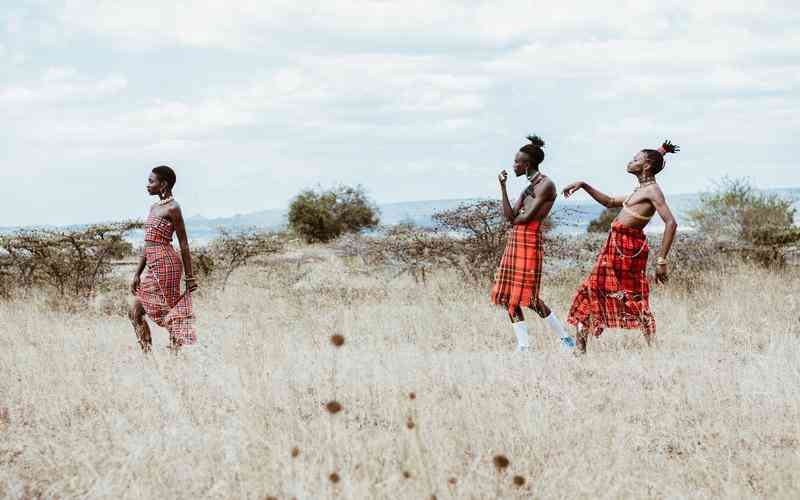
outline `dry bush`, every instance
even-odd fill
[[[132,221],[91,226],[75,230],[21,230],[11,235],[0,237],[0,284],[5,286],[4,295],[10,295],[14,289],[28,291],[35,287],[43,287],[55,292],[61,298],[67,297],[85,299],[94,295],[112,273],[114,261],[132,255],[133,247],[123,238],[129,231],[143,227],[141,222]]]
[[[284,251],[287,245],[287,236],[283,233],[250,228],[234,230],[219,228],[217,237],[203,250],[197,251],[198,261],[202,274],[208,277],[218,273],[220,285],[224,291],[232,274],[237,270],[256,259],[278,254]]]

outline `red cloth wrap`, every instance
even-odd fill
[[[646,276],[646,269],[649,250],[645,234],[641,229],[631,228],[615,222],[593,270],[577,291],[567,319],[568,323],[576,326],[581,325],[594,335],[599,336],[605,328],[640,329],[647,335],[655,334],[656,324],[649,303],[649,283]]]
[[[534,221],[528,224],[513,226],[509,233],[506,248],[495,276],[495,280],[491,293],[491,300],[493,304],[506,306],[512,316],[518,306],[535,307],[538,302],[542,271],[543,250],[540,221]]]
[[[179,340],[182,345],[188,345],[196,343],[197,339],[191,297],[189,293],[181,295],[182,261],[172,245],[145,246],[144,251],[148,271],[138,290],[137,295],[144,307],[146,314],[158,325],[168,330],[171,338]]]

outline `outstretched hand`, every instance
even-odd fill
[[[562,192],[565,198],[568,198],[577,191],[581,189],[582,185],[582,181],[578,181],[570,184],[564,188]]]

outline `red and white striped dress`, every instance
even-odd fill
[[[157,325],[167,329],[171,338],[176,340],[182,345],[196,344],[197,338],[191,297],[190,293],[181,294],[181,280],[183,272],[182,260],[172,245],[173,225],[167,218],[151,216],[144,222],[145,241],[157,244],[144,247],[147,270],[146,276],[142,281],[136,295],[140,300],[148,317],[154,321]]]

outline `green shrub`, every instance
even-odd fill
[[[352,233],[375,227],[379,224],[378,209],[369,199],[361,186],[356,187],[340,186],[340,187],[323,191],[319,190],[306,190],[300,193],[292,202],[289,209],[288,220],[290,229],[307,243],[326,242],[333,240],[345,233]]]
[[[734,252],[745,260],[753,261],[766,266],[781,266],[785,264],[784,247],[800,240],[800,228],[794,225],[795,210],[792,206],[793,202],[778,195],[761,192],[746,180],[724,178],[714,190],[701,196],[699,206],[688,212],[689,219],[700,234],[725,247],[726,253]]]
[[[587,228],[587,232],[607,233],[611,230],[611,226],[621,209],[620,207],[608,207],[599,216],[590,222]]]

